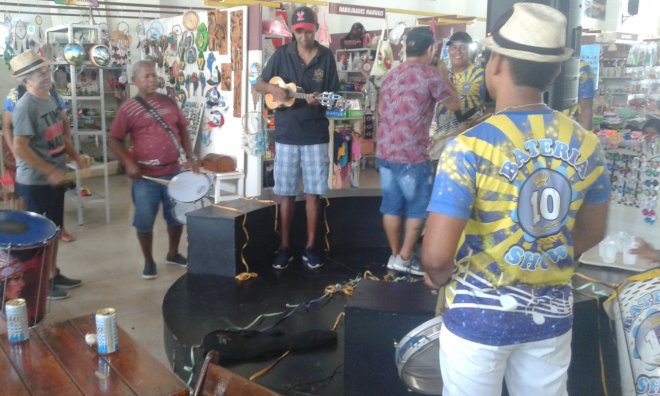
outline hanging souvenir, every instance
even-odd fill
[[[182,29],[180,25],[176,24],[172,27],[171,32],[175,37],[180,37],[182,33]]]
[[[14,36],[16,40],[15,48],[18,53],[22,53],[25,48],[25,44],[24,40],[25,40],[27,33],[26,23],[20,20],[16,22],[14,29]]]
[[[206,100],[206,104],[207,108],[211,108],[216,106],[219,104],[220,100],[220,94],[216,87],[212,87],[209,91],[208,90],[205,96]]]
[[[69,43],[64,48],[64,58],[69,64],[80,66],[86,59],[86,54],[84,48],[80,44],[74,43]]]
[[[190,77],[190,83],[192,87],[192,93],[188,96],[197,96],[197,92],[199,87],[199,78],[197,73],[195,72],[194,71]]]
[[[100,68],[107,67],[110,63],[111,59],[110,50],[107,46],[100,44],[91,47],[88,54],[90,63],[94,66]]]
[[[243,34],[243,11],[231,11],[231,27],[230,32],[231,58],[232,68],[235,72],[243,69],[243,43],[244,39]]]
[[[177,98],[182,107],[186,102],[187,96],[186,98],[186,93],[183,89],[179,89],[177,93]]]
[[[152,20],[148,26],[146,34],[147,38],[153,40],[159,40],[162,35],[163,35],[164,31],[164,27],[161,21],[157,19],[153,20]]]
[[[183,16],[183,25],[187,30],[192,31],[196,30],[198,26],[199,22],[199,17],[197,13],[191,9],[187,11],[186,11]]]
[[[209,32],[209,34],[213,34],[215,41],[215,50],[218,51],[219,55],[227,55],[228,51],[227,33],[228,21],[228,16],[227,11],[217,11],[216,25],[214,32]]]
[[[215,77],[213,72],[209,73],[211,74],[210,80],[209,78],[208,83],[210,86],[215,86],[219,84],[220,80],[220,74],[217,64],[214,68],[215,72]]]
[[[213,71],[213,67],[215,60],[215,56],[213,52],[209,52],[209,53],[206,60],[206,66],[208,69],[210,74],[212,75]]]
[[[206,79],[205,74],[203,71],[201,74],[200,72],[200,77],[201,93],[202,97],[204,95],[206,84]]]
[[[204,69],[205,63],[204,54],[201,50],[198,54],[197,59],[197,63],[199,71],[203,71]]]
[[[251,86],[251,92],[253,100],[253,108],[255,111],[260,97],[260,96],[256,88],[256,84],[261,72],[260,67],[260,63],[255,62],[250,65],[248,79],[249,77],[249,82]]]
[[[43,45],[45,41],[45,37],[44,32],[41,26],[42,22],[42,17],[38,15],[36,15],[34,20],[37,27],[36,36],[38,44],[41,46]]]
[[[196,63],[197,55],[197,54],[194,48],[188,48],[186,51],[185,59],[187,64],[192,64]]]
[[[234,91],[233,100],[233,117],[240,118],[242,114],[242,76],[243,74],[241,70],[235,70],[233,74],[233,93]]]
[[[182,39],[182,45],[180,44],[181,48],[182,46],[185,51],[193,46],[193,42],[195,41],[193,33],[189,31],[187,31],[183,34]]]
[[[220,90],[223,91],[231,91],[231,75],[232,69],[231,64],[222,64],[221,67],[221,75],[218,76],[220,83]]]
[[[206,25],[204,23],[200,23],[197,32],[195,40],[196,45],[198,50],[201,52],[205,51],[208,45],[208,34]]]

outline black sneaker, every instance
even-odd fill
[[[316,249],[312,248],[310,249],[306,249],[303,254],[302,259],[308,269],[314,270],[322,267],[323,264],[319,255],[317,254]]]
[[[289,248],[285,247],[280,247],[272,265],[276,270],[282,270],[288,267],[289,263],[291,263],[293,259],[292,255]]]
[[[143,279],[153,279],[157,277],[157,273],[156,264],[153,262],[146,262],[144,268],[142,275]]]
[[[51,281],[49,284],[47,298],[50,300],[61,300],[65,299],[69,297],[69,295],[68,291],[56,285],[53,285]]]
[[[182,255],[178,253],[174,256],[166,256],[166,261],[168,264],[177,265],[181,267],[186,268],[188,263],[186,258]]]
[[[53,279],[53,281],[54,285],[60,288],[65,289],[69,289],[73,288],[78,287],[81,285],[82,281],[78,279],[75,279],[69,278],[61,274],[57,274]]]

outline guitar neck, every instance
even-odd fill
[[[290,98],[301,99],[305,99],[307,94],[306,93],[294,92],[290,90],[289,91],[289,96]]]

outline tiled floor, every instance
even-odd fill
[[[163,297],[172,283],[186,272],[183,268],[165,264],[167,237],[164,223],[161,217],[157,220],[154,236],[154,255],[157,262],[159,277],[153,280],[142,280],[141,275],[143,260],[134,230],[131,225],[133,207],[130,198],[130,182],[124,175],[110,177],[111,222],[106,225],[102,203],[90,205],[85,209],[85,223],[82,227],[77,224],[75,205],[70,201],[66,202],[65,228],[77,238],[72,243],[60,243],[58,263],[63,273],[68,276],[82,279],[84,283],[80,288],[70,290],[71,297],[65,300],[50,302],[47,321],[54,322],[93,313],[99,308],[114,307],[117,311],[119,325],[159,360],[169,367],[163,345],[163,322],[161,308]],[[377,187],[379,182],[374,168],[368,168],[361,173],[361,187]],[[102,185],[101,177],[86,180],[85,185],[95,191]],[[185,231],[179,248],[183,254],[187,255]]]

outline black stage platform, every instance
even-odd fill
[[[323,218],[328,220],[330,252],[321,271],[311,271],[304,268],[298,257],[286,271],[278,272],[270,266],[278,241],[272,227],[276,214],[273,204],[251,201],[236,201],[228,204],[240,212],[213,207],[204,208],[188,214],[189,272],[174,283],[166,294],[163,304],[165,348],[175,373],[186,381],[191,378],[190,366],[197,370],[203,358],[200,349],[191,354],[191,347],[200,343],[209,332],[246,326],[262,314],[288,311],[287,305],[301,304],[322,297],[325,287],[360,277],[367,269],[380,278],[386,273],[385,264],[389,255],[378,214],[379,196],[360,190],[363,195],[331,197],[324,206]],[[337,328],[337,345],[292,353],[256,382],[283,394],[298,395],[412,395],[397,377],[393,343],[433,315],[435,296],[420,283],[406,279],[400,283],[366,280],[359,282],[352,296],[338,294],[298,310],[275,328],[288,335],[313,330],[330,330],[339,314],[344,311],[347,315]],[[611,324],[595,299],[576,294],[573,357],[569,374],[569,395],[602,395],[598,348],[605,354],[607,385],[611,394],[619,394],[619,377]],[[239,363],[221,364],[237,374],[248,377],[274,362],[276,357]],[[243,271],[241,252],[258,277],[244,282],[237,282],[233,276]],[[600,279],[622,278],[629,274],[597,269],[589,274]],[[298,202],[294,230],[304,230],[304,203]],[[278,316],[260,321],[252,330],[262,329],[277,322]],[[322,220],[318,240],[323,244],[326,233]],[[299,250],[303,240],[302,235],[297,235],[295,247]],[[242,212],[248,213],[244,228]]]

